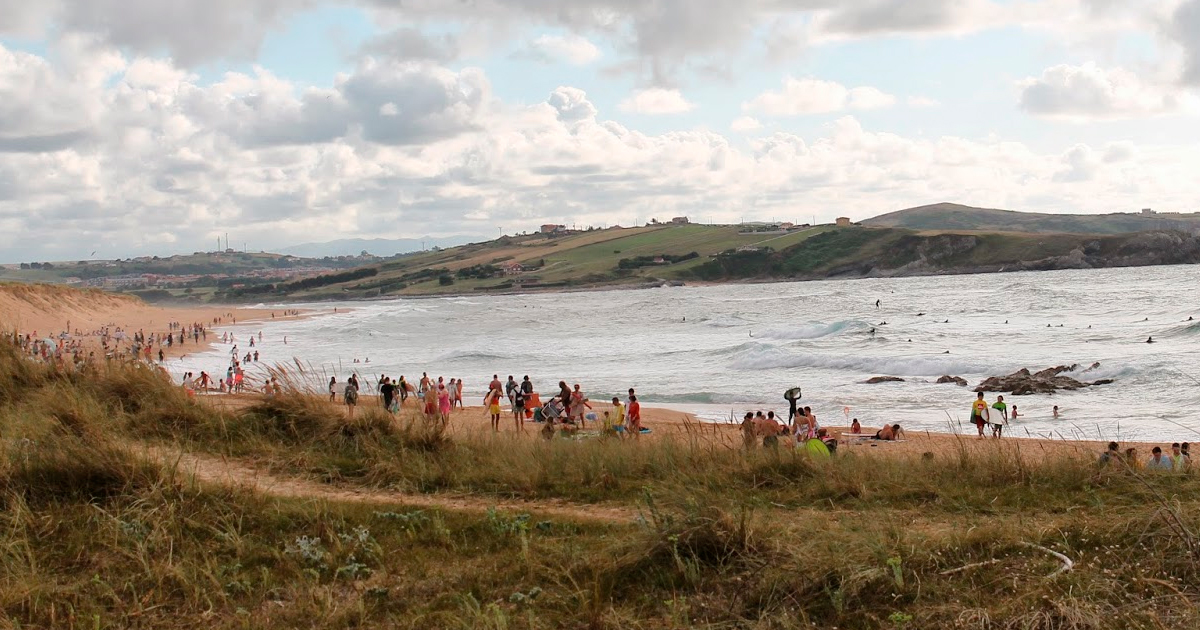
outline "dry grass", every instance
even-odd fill
[[[27,362],[0,346],[0,502],[0,627],[425,628],[936,628],[1025,629],[1192,628],[1200,626],[1200,565],[1197,561],[1200,497],[1194,474],[1145,476],[1067,458],[1046,459],[1014,445],[987,455],[905,460],[846,456],[818,463],[790,450],[751,452],[697,438],[638,443],[603,440],[517,440],[488,436],[447,436],[438,425],[362,407],[351,423],[336,406],[294,393],[227,415],[199,406],[154,371],[115,366],[83,375]],[[279,498],[198,484],[172,467],[149,463],[135,455],[139,440],[168,438],[187,448],[251,455],[263,466],[344,483],[531,498],[530,514],[473,512]],[[638,509],[636,522],[582,523],[537,516],[537,501],[601,501]]]

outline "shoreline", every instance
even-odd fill
[[[878,427],[863,425],[860,435],[850,434],[847,426],[825,426],[838,441],[838,455],[853,455],[921,457],[954,457],[964,453],[999,452],[1010,449],[1035,451],[1046,457],[1068,456],[1098,459],[1110,440],[1096,440],[1016,435],[994,438],[989,434],[981,439],[973,435],[927,430],[905,431],[903,439],[896,441],[871,440]],[[689,413],[664,407],[642,407],[643,425],[652,432],[636,437],[607,438],[617,443],[693,442],[733,449],[745,448],[740,424],[704,421]],[[540,432],[544,425],[527,418],[524,432],[517,431],[511,410],[505,405],[500,421],[500,431],[492,433],[488,411],[480,405],[454,409],[447,426],[449,435],[463,438],[496,435],[501,438],[542,439]],[[226,412],[236,412],[267,398],[264,394],[250,391],[239,394],[198,393],[197,400]],[[1171,442],[1137,441],[1117,441],[1122,452],[1127,448],[1136,448],[1140,462],[1148,459],[1154,446],[1162,447],[1165,455],[1170,455]],[[383,407],[377,395],[363,393],[356,408],[356,417],[370,409]],[[411,399],[393,416],[397,422],[423,416]],[[306,395],[346,413],[346,407],[338,394],[338,402],[330,403],[324,394],[285,394],[285,396]],[[598,439],[601,422],[588,420],[581,435]],[[782,437],[776,449],[800,448]],[[594,410],[601,419],[609,404],[596,404]],[[766,448],[759,437],[755,448]]]

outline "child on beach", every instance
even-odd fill
[[[605,416],[606,422],[612,422],[612,434],[618,434],[625,431],[626,411],[625,407],[618,397],[613,397],[612,401],[613,407],[611,418],[607,412]]]

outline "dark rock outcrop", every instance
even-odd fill
[[[875,384],[895,382],[905,382],[904,379],[898,377],[884,376],[877,376],[879,377],[874,377],[865,381],[865,384]]]
[[[1078,364],[1069,366],[1058,366],[1032,373],[1027,369],[1022,369],[1008,376],[987,378],[974,390],[978,392],[1004,392],[1017,396],[1039,394],[1052,394],[1060,390],[1072,391],[1092,386],[1112,384],[1111,378],[1088,383],[1063,374],[1075,372],[1079,368]]]
[[[938,384],[955,384],[964,387],[968,386],[968,382],[964,379],[960,377],[946,375],[939,378],[936,382]]]

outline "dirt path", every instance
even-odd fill
[[[146,446],[142,454],[170,465],[177,465],[180,471],[201,483],[220,485],[246,489],[274,497],[333,501],[405,505],[409,507],[434,508],[467,512],[485,512],[491,509],[506,512],[529,513],[572,520],[612,523],[632,523],[637,517],[637,511],[625,507],[575,504],[559,500],[532,501],[491,499],[476,496],[449,494],[423,494],[328,485],[307,480],[275,475],[261,470],[245,462],[211,455],[183,452],[172,449]]]

